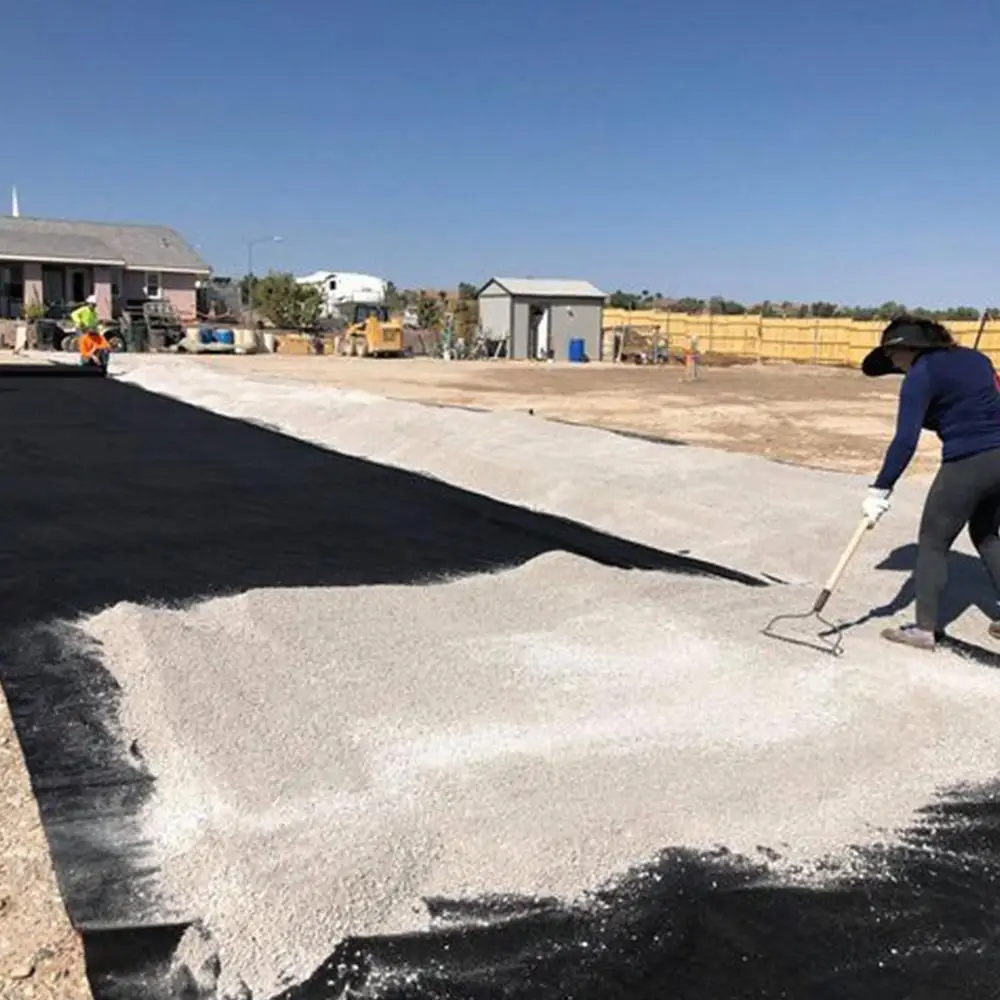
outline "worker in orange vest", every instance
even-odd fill
[[[96,296],[90,295],[85,304],[73,312],[71,319],[80,331],[79,346],[81,366],[97,366],[106,372],[110,353],[110,343],[100,331],[96,309]]]
[[[96,365],[106,372],[108,366],[110,351],[110,344],[104,335],[99,330],[85,331],[80,338],[79,345],[81,365]]]

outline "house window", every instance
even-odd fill
[[[159,299],[161,296],[161,276],[159,272],[146,272],[145,277],[144,292],[147,299]]]

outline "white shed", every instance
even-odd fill
[[[480,324],[487,339],[507,342],[507,356],[514,359],[545,358],[569,360],[572,341],[582,341],[587,360],[600,360],[602,349],[602,315],[606,294],[587,281],[574,280],[493,277],[478,291]]]

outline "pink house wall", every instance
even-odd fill
[[[96,298],[96,309],[99,319],[106,321],[110,320],[112,316],[111,272],[109,267],[101,266],[95,266],[93,270],[93,285]]]
[[[193,320],[196,312],[196,276],[191,274],[182,274],[160,273],[162,298],[170,301],[182,320]],[[145,272],[127,271],[124,276],[123,285],[124,299],[144,299]]]
[[[182,320],[194,320],[196,316],[196,276],[191,274],[177,274],[163,273],[161,277],[163,293],[163,297],[169,300]]]
[[[42,265],[38,262],[25,262],[23,266],[23,282],[24,286],[23,299],[25,307],[34,303],[43,303],[42,270]]]

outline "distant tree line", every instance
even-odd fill
[[[673,312],[689,314],[736,315],[762,315],[769,318],[840,318],[860,320],[886,320],[905,312],[911,314],[944,321],[976,320],[980,317],[982,309],[971,306],[961,306],[935,310],[922,307],[910,307],[891,300],[876,306],[848,306],[826,301],[803,303],[788,301],[776,302],[767,300],[749,305],[719,296],[706,299],[691,297],[671,298],[644,290],[638,293],[617,290],[609,299],[609,305],[614,308],[629,309],[668,309]]]
[[[608,299],[612,308],[637,309],[661,308],[688,315],[761,315],[771,318],[840,318],[860,320],[887,320],[903,312],[944,321],[977,320],[982,311],[973,305],[934,310],[887,300],[879,306],[847,306],[825,301],[808,303],[763,301],[749,305],[719,296],[706,299],[691,297],[671,298],[644,289],[636,294],[618,290]],[[308,328],[316,323],[321,307],[321,295],[317,289],[298,285],[290,273],[270,272],[263,277],[245,276],[238,283],[241,302],[245,307],[252,300],[255,312],[281,328]],[[394,313],[413,309],[419,327],[439,331],[449,324],[456,335],[463,336],[475,329],[478,321],[477,285],[460,281],[457,291],[400,289],[391,281],[387,284],[387,306]]]
[[[416,323],[421,329],[439,332],[450,322],[454,334],[459,337],[468,336],[478,324],[477,286],[467,282],[459,282],[457,294],[444,290],[426,290],[400,289],[390,280],[387,284],[386,303],[391,312],[414,310],[416,314]]]

